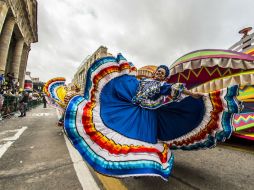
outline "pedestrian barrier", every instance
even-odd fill
[[[19,112],[19,98],[18,96],[10,95],[5,95],[7,94],[1,96],[2,99],[0,103],[0,119],[3,118],[5,118],[15,114],[18,110]],[[27,108],[27,110],[30,110],[41,104],[42,104],[42,100],[40,97],[39,99],[35,99],[29,100]]]
[[[30,100],[28,103],[28,110],[30,110],[36,107],[37,107],[37,106],[42,104],[42,100],[41,99],[37,99],[35,100]]]

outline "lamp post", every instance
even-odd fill
[[[242,39],[243,40],[242,45],[243,45],[242,48],[244,50],[251,46],[251,38],[250,38],[248,33],[252,30],[252,27],[246,27],[239,31],[239,34],[243,34]]]

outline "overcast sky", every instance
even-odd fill
[[[39,42],[32,45],[28,62],[28,69],[33,77],[39,77],[44,82],[53,77],[63,76],[70,82],[77,68],[85,57],[92,54],[100,45],[108,47],[108,51],[114,54],[121,52],[128,60],[133,62],[138,68],[147,65],[171,64],[179,57],[191,51],[210,48],[226,49],[239,40],[241,36],[237,32],[245,26],[254,26],[254,0],[134,0],[38,0],[38,34]]]

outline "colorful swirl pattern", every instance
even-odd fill
[[[53,107],[59,107],[60,104],[60,107],[65,107],[64,98],[66,94],[66,91],[64,87],[65,85],[65,78],[61,77],[56,77],[58,78],[54,78],[45,83],[43,90],[43,92],[47,95],[50,100],[47,102],[52,105],[53,105]],[[57,104],[55,105],[52,104]]]
[[[173,156],[169,150],[168,145],[164,143],[151,144],[136,140],[131,139],[115,132],[104,125],[100,117],[100,105],[99,98],[101,89],[111,80],[116,77],[126,74],[135,74],[136,68],[128,62],[119,54],[117,58],[109,57],[97,60],[90,68],[87,75],[87,82],[84,97],[78,96],[74,97],[69,103],[66,111],[65,120],[65,130],[67,135],[75,147],[89,164],[100,173],[111,176],[120,177],[150,175],[159,176],[166,180],[167,180],[171,171],[173,163]]]
[[[206,109],[206,114],[205,112],[204,118],[200,125],[196,129],[185,135],[177,139],[167,142],[171,145],[172,149],[177,149],[190,150],[204,148],[211,148],[215,146],[217,142],[222,142],[229,138],[234,130],[232,125],[232,121],[234,117],[234,113],[239,113],[242,108],[242,104],[238,100],[234,98],[238,93],[238,86],[237,85],[218,91],[216,91],[209,93],[209,96],[205,96],[203,97]]]
[[[104,125],[100,115],[100,94],[104,86],[110,81],[115,78],[126,74],[135,76],[136,68],[120,55],[116,58],[112,57],[101,58],[93,63],[87,73],[86,87],[84,97],[80,96],[76,96],[71,99],[66,110],[64,128],[69,139],[82,156],[96,171],[105,175],[117,177],[140,176],[160,176],[162,179],[167,180],[172,169],[173,163],[173,156],[169,148],[181,148],[186,150],[204,148],[210,147],[214,146],[217,141],[222,141],[230,136],[233,129],[230,120],[232,115],[231,112],[238,112],[240,105],[232,98],[238,93],[238,86],[234,86],[223,91],[217,91],[207,96],[207,104],[211,104],[204,122],[198,129],[185,137],[168,143],[160,142],[156,144],[152,144],[129,138],[120,134]]]

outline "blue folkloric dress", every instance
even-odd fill
[[[181,94],[184,88],[184,84],[171,84],[150,79],[137,80],[135,76],[136,68],[119,54],[117,57],[108,57],[102,58],[93,63],[87,73],[84,96],[76,96],[71,99],[66,109],[64,128],[69,139],[82,156],[96,171],[105,175],[117,177],[140,176],[159,176],[166,180],[168,179],[173,165],[173,156],[170,149],[178,149],[189,150],[214,147],[217,141],[223,141],[231,135],[233,129],[231,122],[233,114],[240,111],[241,105],[235,97],[238,92],[238,86],[233,86],[223,90],[210,93],[201,98],[197,99]]]

